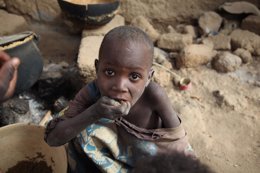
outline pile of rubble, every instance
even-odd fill
[[[130,25],[136,26],[144,30],[152,39],[155,45],[155,65],[159,64],[177,74],[176,69],[185,68],[194,68],[203,65],[207,65],[217,71],[222,73],[231,72],[236,70],[245,63],[251,63],[255,58],[260,57],[260,12],[257,7],[247,2],[237,2],[233,3],[226,3],[219,7],[218,12],[212,11],[203,13],[197,20],[197,25],[188,25],[182,24],[175,26],[168,25],[167,32],[159,32],[145,16],[138,16],[131,21]],[[94,59],[98,58],[98,50],[105,34],[111,29],[118,26],[125,25],[125,21],[122,16],[118,15],[109,23],[96,29],[87,29],[83,30],[81,44],[78,59],[78,64],[81,70],[81,73],[85,76],[87,80],[92,80],[95,74],[94,65]],[[170,73],[165,73],[165,69],[158,65],[154,67],[155,69],[155,80],[165,87],[175,76]]]

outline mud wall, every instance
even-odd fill
[[[192,20],[198,18],[203,12],[213,10],[217,10],[219,6],[225,2],[233,2],[239,0],[229,0],[231,1],[223,0],[121,0],[121,14],[125,17],[126,21],[130,22],[133,18],[139,15],[145,16],[151,19],[155,23],[165,24],[167,25],[169,24],[174,25],[178,23],[189,23],[194,21]],[[248,2],[255,4],[259,9],[260,5],[260,0],[245,0]]]
[[[129,22],[135,17],[139,15],[145,16],[152,20],[152,22],[156,23],[176,25],[174,24],[178,23],[184,23],[191,22],[195,19],[201,14],[206,11],[213,10],[217,10],[218,6],[226,2],[233,2],[238,0],[229,0],[231,1],[223,0],[120,0],[121,4],[119,12],[124,16],[127,22]],[[50,22],[56,22],[61,19],[60,14],[61,12],[57,0],[0,0],[0,9],[4,9],[10,13],[21,15],[27,18],[39,21]],[[259,7],[260,7],[260,0],[245,0],[252,3]]]

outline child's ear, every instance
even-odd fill
[[[146,83],[146,88],[148,86],[154,74],[154,70],[152,68],[149,70],[149,74],[148,79]]]
[[[95,69],[97,74],[98,69],[98,65],[99,63],[98,59],[95,59]]]
[[[154,70],[151,68],[149,71],[149,77],[148,75],[149,80],[153,77],[154,73]]]

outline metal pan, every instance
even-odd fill
[[[4,50],[7,53],[12,57],[17,57],[20,59],[21,63],[18,69],[18,77],[15,92],[17,94],[29,89],[38,79],[40,76],[42,72],[43,66],[43,62],[40,51],[39,50],[35,42],[39,39],[38,38],[35,33],[28,31],[26,32],[25,32],[9,36],[0,37],[0,50]]]

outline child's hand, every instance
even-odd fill
[[[100,116],[105,118],[112,119],[113,120],[117,118],[128,114],[131,107],[131,104],[128,102],[122,101],[120,102],[105,96],[103,96],[93,105],[94,107],[94,109],[98,116]]]
[[[9,55],[4,52],[0,51],[0,102],[2,102],[11,97],[13,94],[16,86],[17,76],[18,67],[20,63],[20,60],[17,58],[11,58]]]

